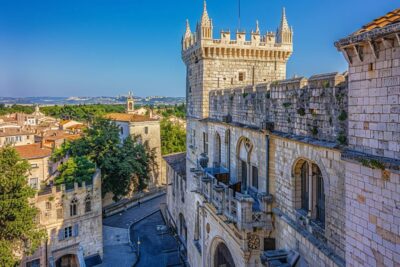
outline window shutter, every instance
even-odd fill
[[[60,229],[58,233],[58,240],[60,241],[64,240],[64,229]]]
[[[78,236],[79,231],[78,233],[79,230],[78,229],[78,224],[75,224],[73,230],[73,235],[74,237]]]

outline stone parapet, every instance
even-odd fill
[[[230,89],[210,91],[210,106],[209,113],[211,119],[225,121],[225,117],[230,117],[232,123],[239,123],[251,127],[262,127],[269,122],[274,122],[274,130],[281,132],[291,133],[302,136],[309,136],[319,140],[332,141],[341,144],[346,144],[347,128],[347,91],[346,76],[336,73],[314,75],[308,80],[304,77],[259,84],[252,86],[238,87]]]

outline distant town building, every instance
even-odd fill
[[[7,127],[5,128],[0,128],[0,147],[7,146],[5,145],[18,146],[23,145],[32,144],[35,142],[33,133],[20,129],[22,128],[11,127]]]
[[[28,161],[31,168],[29,172],[28,181],[29,185],[34,189],[39,190],[41,185],[46,184],[44,183],[49,182],[50,176],[53,172],[50,160],[50,158],[53,150],[47,147],[44,147],[42,143],[33,143],[35,144],[24,145],[18,146],[15,148],[20,157]]]
[[[68,131],[71,133],[79,133],[83,131],[81,130],[85,128],[85,126],[83,123],[73,120],[64,120],[59,123],[61,131],[62,130]]]

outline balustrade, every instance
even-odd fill
[[[234,190],[234,186],[229,186],[226,182],[226,176],[229,175],[224,168],[206,168],[201,173],[193,169],[194,176],[196,181],[195,183],[198,188],[198,192],[204,197],[206,201],[212,204],[217,209],[217,214],[225,216],[230,221],[236,224],[239,230],[249,230],[255,227],[272,229],[271,216],[266,212],[269,212],[268,207],[272,200],[271,196],[264,194],[258,194],[254,197]],[[255,209],[253,203],[258,200],[258,209]]]

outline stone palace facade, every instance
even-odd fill
[[[168,184],[167,209],[182,241],[188,263],[195,266],[400,266],[400,14],[400,10],[395,10],[366,25],[362,29],[335,43],[336,48],[343,53],[349,65],[349,71],[343,74],[332,73],[286,79],[286,64],[293,51],[293,29],[289,26],[284,9],[277,32],[261,34],[258,22],[248,41],[244,32],[238,31],[234,40],[229,32],[221,32],[220,39],[213,39],[213,23],[204,4],[203,14],[193,34],[188,23],[182,41],[182,57],[187,69],[187,141],[186,164],[186,175],[174,173],[174,167],[182,170],[181,164],[174,164],[173,157],[182,162],[182,156],[168,157]]]

